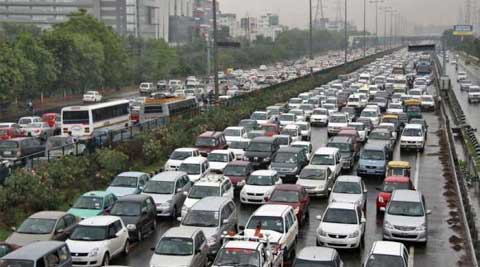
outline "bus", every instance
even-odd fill
[[[61,113],[61,129],[62,135],[71,135],[82,139],[91,137],[92,133],[96,130],[101,128],[118,129],[128,126],[130,121],[130,115],[129,100],[118,100],[114,101],[83,106],[71,106],[62,108]]]
[[[198,106],[196,97],[185,96],[177,97],[150,98],[147,98],[144,103],[140,104],[135,107],[135,117],[132,113],[132,122],[137,123],[160,118],[165,117],[171,117],[197,108]]]

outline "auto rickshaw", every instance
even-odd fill
[[[404,101],[404,109],[407,114],[409,119],[416,118],[422,118],[421,105],[421,101],[416,99],[409,99]]]
[[[388,164],[387,172],[386,173],[386,177],[393,176],[403,176],[410,177],[410,173],[411,167],[410,163],[406,161],[390,161]]]
[[[382,123],[393,123],[397,132],[400,131],[400,127],[399,115],[397,114],[384,114],[382,118]]]

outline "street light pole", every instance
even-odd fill
[[[313,60],[313,30],[312,13],[312,0],[309,0],[309,55],[311,60]]]
[[[397,10],[391,10],[390,13],[390,32],[389,45],[390,49],[392,48],[393,34],[393,17],[396,11]]]
[[[345,41],[345,56],[344,63],[346,64],[348,60],[347,55],[348,57],[348,47],[347,30],[347,0],[345,0],[345,18],[344,27],[344,31],[345,37],[344,35]]]
[[[364,0],[363,7],[363,57],[366,57],[366,0]]]
[[[217,10],[216,1],[218,0],[214,0],[212,1],[213,23],[213,63],[214,78],[214,82],[215,98],[218,99],[219,93],[219,87],[218,68],[218,63],[217,44],[217,40],[218,42],[217,35]]]
[[[383,42],[384,50],[388,49],[387,48],[387,14],[391,9],[391,7],[389,7],[385,6],[380,9],[384,11],[384,27]]]
[[[377,49],[378,45],[378,4],[384,2],[384,0],[376,0],[372,1],[369,1],[369,3],[375,3],[375,29],[376,43],[375,45]]]

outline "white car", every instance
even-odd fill
[[[54,135],[54,128],[50,127],[48,123],[44,122],[38,122],[30,124],[29,124],[22,128],[25,135],[40,138],[46,141],[49,137]]]
[[[202,178],[195,183],[192,187],[189,192],[184,192],[187,196],[184,202],[181,212],[181,217],[184,217],[193,205],[201,199],[205,197],[214,196],[220,196],[228,198],[234,200],[234,188],[230,180],[226,177],[222,175],[214,174],[209,174]]]
[[[391,102],[393,103],[389,103],[386,113],[398,114],[403,112],[403,105],[399,102]]]
[[[129,250],[129,238],[128,231],[120,217],[112,216],[98,216],[85,219],[78,224],[66,241],[72,256],[73,266],[108,266],[111,259],[122,254],[128,254]]]
[[[304,148],[304,149],[306,152],[306,156],[308,160],[310,159],[312,155],[313,149],[312,143],[308,141],[295,141],[297,142],[293,142],[289,145],[292,147],[297,147]]]
[[[360,118],[367,118],[371,121],[374,126],[376,126],[379,124],[380,120],[380,112],[374,109],[364,109],[361,113]]]
[[[187,173],[188,177],[189,177],[190,181],[194,182],[198,180],[202,177],[206,175],[210,170],[209,163],[207,159],[203,157],[189,157],[182,162],[179,168],[179,171],[183,171],[183,172]]]
[[[258,124],[263,124],[268,123],[271,121],[271,117],[270,112],[266,111],[256,111],[252,113],[250,119],[255,120],[256,120]]]
[[[422,95],[421,98],[421,104],[422,110],[427,111],[433,111],[435,108],[435,101],[433,96],[431,95]]]
[[[329,167],[332,173],[332,176],[336,178],[340,173],[342,168],[342,164],[340,161],[341,157],[340,152],[338,148],[328,147],[322,147],[318,149],[317,149],[312,157],[310,161],[310,165],[326,166]]]
[[[291,109],[300,108],[298,107],[302,104],[303,100],[300,98],[291,98],[288,103],[288,108]]]
[[[382,122],[375,128],[382,128],[387,129],[392,132],[392,136],[396,141],[397,139],[397,132],[395,126],[395,124],[393,123],[386,122]]]
[[[306,117],[305,112],[301,109],[292,109],[288,112],[296,115],[296,122],[302,121],[306,121]]]
[[[348,127],[351,127],[356,129],[359,135],[359,141],[364,142],[365,142],[367,138],[368,132],[367,128],[364,123],[360,122],[352,122],[348,124]]]
[[[271,243],[275,244],[284,249],[283,254],[285,259],[291,259],[295,252],[299,228],[299,224],[293,208],[288,205],[266,204],[258,208],[250,217],[245,227],[244,234],[245,237],[254,237],[258,229],[265,237],[268,233],[268,237]]]
[[[419,150],[422,152],[424,151],[425,143],[425,133],[422,125],[418,124],[406,124],[402,132],[402,134],[400,138],[400,147],[402,150],[405,149],[414,149]]]
[[[298,122],[294,123],[298,126],[299,126],[301,134],[301,139],[306,141],[310,141],[311,139],[311,129],[310,124],[311,123],[302,121],[303,122]]]
[[[328,110],[324,108],[315,108],[313,111],[312,115],[310,117],[310,122],[312,126],[324,126],[328,124]]]
[[[344,113],[336,112],[338,113],[332,113],[329,117],[328,125],[327,128],[327,132],[328,136],[331,136],[336,134],[343,128],[347,127],[349,122],[349,118],[348,114]]]
[[[294,124],[297,120],[297,118],[295,114],[291,113],[281,113],[278,119],[281,126],[285,126],[289,124]]]
[[[250,174],[250,175],[247,179],[245,184],[242,189],[240,193],[240,199],[241,203],[248,204],[263,204],[266,202],[265,198],[268,197],[273,190],[276,185],[282,182],[276,171],[272,170],[257,170]]]
[[[316,231],[317,233],[317,246],[322,246],[343,249],[361,248],[361,244],[364,240],[366,221],[363,211],[360,207],[352,203],[330,203],[326,209],[322,216],[316,216],[320,223]]]
[[[335,104],[326,103],[321,106],[326,109],[327,109],[329,114],[331,113],[338,112],[338,108],[336,104]]]
[[[367,267],[384,266],[392,266],[392,265],[404,267],[409,267],[409,253],[407,247],[403,243],[391,241],[375,241],[372,246],[370,251],[366,258],[363,266]]]
[[[232,142],[237,141],[243,140],[247,135],[246,129],[244,127],[240,126],[236,126],[232,127],[228,127],[223,131],[228,145],[230,145]]]
[[[287,135],[291,136],[292,142],[299,141],[303,140],[302,139],[301,131],[299,126],[296,124],[288,124],[290,125],[286,125],[281,131],[280,134],[283,135]]]
[[[468,101],[469,103],[480,102],[480,86],[476,86],[470,86],[468,92]]]
[[[366,208],[366,198],[367,190],[365,185],[361,177],[357,176],[349,175],[343,175],[338,177],[331,191],[329,199],[329,203],[341,202],[344,203],[352,203],[356,205],[361,207]]]
[[[208,154],[207,158],[209,163],[210,171],[218,173],[223,173],[223,171],[227,164],[235,160],[235,156],[234,153],[228,150],[214,150]]]
[[[83,96],[83,102],[100,102],[102,99],[102,95],[97,91],[87,91]]]
[[[354,107],[355,109],[359,109],[361,108],[360,97],[358,95],[354,94],[350,96],[349,97],[347,101],[347,106],[350,107]]]
[[[41,117],[35,116],[30,116],[28,117],[21,117],[18,122],[18,126],[21,128],[23,128],[33,123],[39,123],[43,122]]]
[[[174,171],[178,170],[182,162],[186,159],[190,157],[199,157],[201,156],[199,150],[196,148],[178,148],[173,151],[164,166],[164,170],[167,171]]]

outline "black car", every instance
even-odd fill
[[[256,168],[264,167],[269,166],[273,157],[276,153],[279,148],[279,143],[277,138],[273,137],[256,137],[251,141],[249,145],[245,151],[244,157],[254,164],[252,165]]]
[[[282,178],[283,183],[295,183],[297,175],[300,174],[301,170],[308,164],[308,159],[304,148],[296,147],[284,147],[279,149],[272,159],[270,167],[273,170],[277,171],[278,175]]]
[[[156,228],[156,215],[157,213],[155,204],[153,199],[151,196],[138,194],[128,195],[119,198],[115,203],[110,211],[110,215],[119,216],[128,229],[130,238],[134,240],[141,241],[146,236],[154,232]]]
[[[40,139],[33,137],[20,137],[7,140],[0,141],[0,157],[5,160],[13,161],[14,162],[20,160],[26,163],[26,158],[33,158],[40,157],[44,156],[45,145],[41,144]]]

